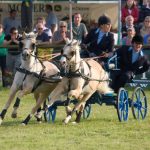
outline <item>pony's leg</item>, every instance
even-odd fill
[[[41,122],[42,120],[42,111],[41,113],[42,109],[41,106],[36,110],[38,111],[34,114],[36,115],[34,115],[38,122]],[[37,102],[39,97],[39,93],[34,93],[34,97],[36,100],[36,104]]]
[[[17,97],[15,102],[13,106],[13,110],[11,116],[13,118],[17,118],[17,111],[20,105],[20,98]]]
[[[0,114],[0,124],[1,126],[2,121],[4,118],[8,109],[14,98],[16,94],[19,89],[18,90],[17,86],[12,86],[10,90],[9,98],[8,99],[4,107],[3,108],[2,112]]]
[[[81,117],[83,113],[85,106],[86,103],[84,102],[80,105],[79,112],[77,112],[77,115],[75,121],[77,123],[79,123],[81,119]]]
[[[26,117],[24,121],[22,121],[23,126],[24,125],[27,125],[30,120],[34,114],[35,114],[37,110],[45,100],[48,96],[50,94],[48,93],[46,94],[40,94],[40,98],[39,96],[38,100],[36,104],[32,109],[30,114]]]
[[[75,105],[70,115],[69,115],[65,118],[64,123],[66,124],[71,120],[72,116],[74,113],[75,112],[79,109],[81,105],[85,103],[91,96],[93,93],[93,91],[91,95],[91,93],[89,94],[84,95],[82,99]],[[78,119],[82,118],[81,117],[82,112],[79,113],[81,113],[79,117],[78,115],[79,118]],[[85,108],[80,109],[83,111],[84,109]],[[79,119],[79,121],[80,121],[80,120]]]
[[[31,91],[30,89],[25,89],[21,91],[20,90],[17,96],[16,101],[13,107],[13,110],[11,116],[12,118],[16,118],[17,117],[17,113],[20,103],[20,101],[23,96],[28,94],[32,92]]]

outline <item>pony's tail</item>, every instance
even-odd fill
[[[98,91],[102,94],[106,94],[115,92],[109,87],[108,83],[104,82],[106,83],[100,84],[100,86],[98,87]]]

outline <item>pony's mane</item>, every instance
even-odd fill
[[[73,39],[72,41],[70,40],[67,41],[65,47],[70,46],[71,47],[75,47],[76,45],[79,50],[82,48],[80,48],[80,44],[77,40]]]

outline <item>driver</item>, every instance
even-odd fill
[[[98,27],[94,29],[91,30],[87,35],[84,41],[83,42],[82,46],[88,45],[87,47],[87,51],[83,51],[81,54],[81,57],[86,57],[88,56],[84,53],[87,52],[88,52],[89,57],[100,56],[99,61],[103,66],[103,62],[105,62],[106,63],[109,57],[111,57],[113,53],[112,53],[114,49],[114,35],[110,31],[112,24],[111,26],[111,21],[109,17],[105,15],[103,15],[99,17],[98,22]]]

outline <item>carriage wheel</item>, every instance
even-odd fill
[[[45,112],[44,113],[44,118],[46,122],[50,122],[50,121],[54,122],[56,117],[56,110],[57,108],[52,106],[52,107]],[[43,107],[45,108],[46,107],[46,103],[50,100],[49,98],[49,96],[45,102],[44,101]]]
[[[143,119],[146,117],[147,113],[147,98],[144,91],[141,87],[137,87],[133,92],[132,97],[132,101],[131,105],[133,117],[138,120]]]
[[[85,119],[89,117],[91,112],[91,104],[87,104],[84,109],[83,114],[83,118]]]
[[[129,120],[128,119],[128,110],[129,108],[128,95],[127,91],[123,88],[120,88],[118,93],[117,104],[117,110],[118,118],[120,122],[125,121]]]

